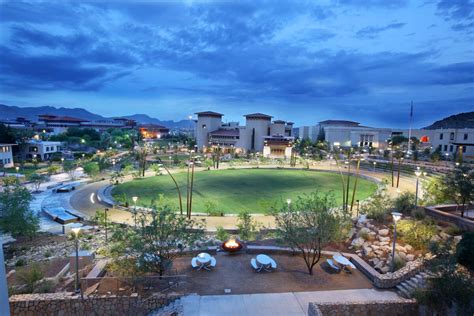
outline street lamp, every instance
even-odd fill
[[[138,197],[137,196],[133,196],[132,199],[134,203],[134,209],[133,213],[134,217],[134,223],[136,229],[137,223],[137,218],[136,203],[138,199]]]
[[[376,166],[377,162],[374,161],[373,164],[373,172],[377,171],[376,170]]]
[[[286,201],[288,206],[289,209],[290,207],[292,200],[288,198]]]
[[[417,207],[418,196],[419,186],[419,178],[422,174],[421,170],[419,170],[419,167],[416,168],[418,168],[415,172],[416,178],[416,185],[415,202],[415,210]]]
[[[75,238],[75,262],[76,278],[75,293],[78,294],[80,293],[79,280],[79,239],[78,239],[81,228],[80,227],[76,227],[71,229]]]
[[[16,171],[16,177],[18,180],[19,174],[19,166],[17,166],[15,167]]]
[[[391,214],[393,218],[394,222],[394,236],[393,240],[392,257],[392,262],[391,264],[392,266],[391,269],[393,273],[395,269],[395,260],[394,262],[395,256],[395,252],[396,242],[397,232],[396,230],[397,226],[397,222],[401,219],[402,215],[401,213],[397,212],[392,212]]]

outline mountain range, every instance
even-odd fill
[[[436,129],[459,128],[474,128],[474,111],[470,112],[461,113],[447,117],[437,121],[423,129]]]
[[[74,117],[91,121],[107,120],[112,118],[106,117],[93,113],[81,108],[69,108],[48,106],[32,107],[20,107],[0,104],[0,120],[13,120],[19,117],[22,117],[32,121],[37,121],[40,114],[47,114],[61,116],[67,116]],[[135,115],[121,116],[122,117],[136,120],[139,124],[156,124],[165,126],[170,129],[189,128],[194,128],[194,123],[189,120],[174,121],[170,120],[161,120],[149,116],[145,114],[133,114]]]

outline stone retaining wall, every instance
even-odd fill
[[[386,316],[402,316],[419,315],[419,307],[415,300],[399,300],[395,301],[384,301],[362,302],[341,302],[319,303],[310,303],[308,307],[308,316],[377,316],[381,315]]]
[[[81,297],[70,292],[64,292],[62,293],[38,294],[15,295],[10,298],[10,310],[11,316],[61,316],[78,315],[111,316],[131,315],[138,316],[147,315],[149,312],[166,305],[180,297],[180,295],[176,294],[153,296],[146,298],[139,297],[136,293],[129,296],[119,296],[111,295],[107,296]]]
[[[444,205],[440,206],[425,207],[424,209],[426,214],[436,219],[452,223],[456,225],[460,228],[469,231],[474,231],[474,221],[466,218],[463,218],[456,214],[450,213],[456,210],[456,205]]]

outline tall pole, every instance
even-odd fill
[[[193,189],[194,175],[195,163],[195,159],[193,156],[192,163],[191,179],[190,190],[189,208],[189,212],[188,216],[189,220],[191,218],[192,208],[192,201]]]
[[[359,156],[357,164],[356,175],[355,181],[353,189],[352,197],[351,202],[350,213],[352,217],[352,215],[353,207],[354,203],[357,186],[358,178],[359,177],[360,163],[361,159],[360,156]]]
[[[397,183],[396,187],[398,188],[399,186],[400,174],[401,162],[403,159],[403,157],[399,157],[398,160],[398,164],[397,179]]]
[[[346,197],[345,199],[346,203],[345,208],[346,212],[348,210],[349,198],[349,191],[350,181],[351,169],[350,156],[348,156],[348,171],[347,175],[346,192]]]
[[[416,186],[415,201],[415,210],[417,207],[418,194],[419,182],[419,178],[417,175],[416,182]]]
[[[75,258],[76,282],[75,291],[77,295],[80,291],[79,284],[79,255],[78,251],[79,247],[78,236],[76,233],[75,244],[75,250],[76,254]]]
[[[394,167],[393,169],[394,163],[393,147],[393,143],[391,146],[391,152],[390,150],[391,154],[391,179],[392,187],[394,187]]]
[[[344,209],[345,205],[345,195],[346,197],[345,190],[345,183],[344,176],[343,174],[337,158],[337,154],[335,154],[334,157],[336,164],[337,167],[340,173],[341,177],[342,189],[343,207]]]
[[[0,315],[10,315],[9,300],[8,290],[7,283],[5,265],[3,249],[3,242],[0,241]]]
[[[181,192],[178,184],[175,179],[172,175],[169,170],[162,161],[160,158],[159,161],[162,165],[163,167],[166,171],[173,181],[176,187],[178,194],[180,210],[180,214],[182,215],[183,214],[183,210],[182,201]],[[170,159],[171,161],[171,158]]]
[[[107,245],[108,241],[108,229],[107,216],[108,208],[105,208],[104,212],[105,214],[105,242]]]

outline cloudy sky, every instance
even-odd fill
[[[447,115],[474,109],[474,0],[404,0],[264,1],[191,1],[173,2],[143,1],[134,3],[123,1],[60,1],[28,2],[0,0],[0,102],[8,105],[27,106],[47,105],[84,108],[102,115],[111,116],[144,113],[162,119],[180,120],[197,111],[212,110],[224,113],[227,120],[241,120],[244,113],[263,112],[282,119],[295,121],[299,125],[308,125],[324,119],[349,119],[376,126],[408,126],[409,103],[414,100],[415,126],[423,126]]]

